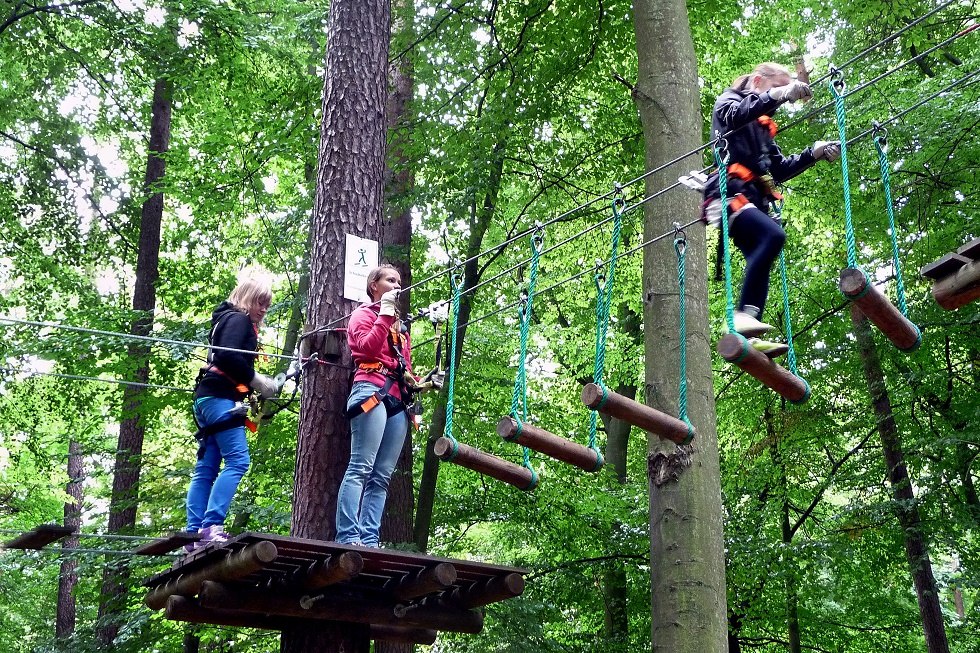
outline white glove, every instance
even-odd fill
[[[777,101],[783,102],[786,101],[807,100],[812,97],[812,91],[807,83],[795,80],[789,84],[769,89],[770,97]]]
[[[813,156],[817,160],[824,160],[830,162],[836,161],[841,156],[841,147],[839,141],[816,141],[812,147]]]
[[[432,374],[431,381],[432,385],[435,390],[442,390],[445,382],[445,377],[446,373],[443,371]]]
[[[274,379],[260,373],[256,373],[250,383],[250,387],[257,391],[261,399],[268,399],[277,395],[279,390],[279,386]]]
[[[379,314],[385,316],[395,316],[397,313],[397,299],[400,291],[396,289],[392,289],[383,294],[380,299],[380,309]]]
[[[428,308],[428,315],[431,322],[435,324],[446,322],[448,320],[449,306],[447,301],[441,301],[431,304]]]

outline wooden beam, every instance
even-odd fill
[[[689,444],[696,434],[693,425],[593,383],[587,383],[583,388],[581,399],[586,406],[610,416],[624,421],[656,435],[661,438],[670,440],[680,445]]]
[[[842,270],[840,276],[840,289],[844,296],[856,304],[861,310],[898,349],[910,352],[918,349],[921,343],[921,331],[910,321],[872,284],[863,270],[848,267]]]
[[[161,555],[178,549],[186,544],[199,541],[201,537],[200,532],[174,531],[163,537],[144,544],[135,549],[134,553],[138,555]]]
[[[435,592],[444,590],[454,584],[457,579],[457,571],[453,564],[446,562],[442,562],[413,572],[400,579],[393,578],[385,585],[385,589],[398,600],[407,600],[417,598]]]
[[[177,577],[163,585],[153,589],[146,597],[145,604],[152,609],[164,609],[168,597],[174,595],[193,596],[199,592],[203,583],[209,581],[227,581],[243,578],[263,568],[278,557],[277,547],[271,542],[261,541],[229,554],[217,562],[195,571]]]
[[[309,622],[303,619],[280,617],[272,617],[251,613],[233,612],[202,607],[195,599],[175,595],[168,597],[164,612],[169,620],[223,626],[255,628],[269,630],[282,630],[296,627],[299,625],[308,626]],[[368,632],[370,639],[399,643],[432,645],[437,637],[437,631],[429,629],[411,628],[402,628],[391,626],[369,625]]]
[[[720,340],[717,346],[718,353],[728,362],[734,364],[793,403],[804,403],[810,398],[810,386],[806,381],[775,363],[764,354],[754,349],[742,335],[729,333]]]
[[[949,253],[937,260],[920,268],[920,275],[933,280],[939,280],[947,277],[954,273],[965,265],[971,262],[970,258],[954,253]]]
[[[519,428],[516,420],[510,416],[500,418],[496,426],[496,432],[504,440],[517,443],[588,472],[595,472],[600,470],[604,463],[603,457],[598,451],[558,436],[526,422]]]
[[[75,528],[54,524],[44,524],[36,527],[32,530],[24,533],[4,543],[3,547],[9,549],[40,549],[49,544],[71,535],[75,532]]]
[[[458,588],[442,595],[443,600],[449,604],[468,609],[480,607],[519,596],[523,593],[525,586],[525,581],[522,575],[517,573],[510,573],[473,583],[466,588]]]
[[[199,596],[201,606],[235,612],[255,613],[283,617],[296,617],[304,619],[429,629],[478,634],[483,628],[483,612],[433,604],[400,603],[385,597],[376,596],[368,597],[336,592],[313,596],[284,593],[277,594],[229,586],[208,580],[202,584]]]
[[[980,261],[973,261],[967,265],[963,266],[950,276],[935,282],[932,288],[932,293],[937,303],[945,310],[955,310],[975,300],[980,298]]]
[[[335,555],[331,555],[325,559],[316,561],[304,569],[300,569],[294,572],[294,581],[299,588],[306,590],[315,590],[335,584],[348,581],[360,574],[364,565],[362,556],[355,552],[348,551]]]
[[[443,437],[439,437],[433,447],[435,454],[443,461],[459,465],[509,484],[526,491],[532,490],[537,486],[538,476],[533,471],[459,442]]]

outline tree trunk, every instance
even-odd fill
[[[867,318],[856,306],[852,305],[851,309],[853,325],[863,369],[876,419],[889,479],[895,504],[896,515],[904,535],[907,560],[912,574],[928,653],[949,653],[949,647],[945,631],[937,587],[933,574],[923,527],[917,507],[914,493],[904,460],[904,455],[885,380],[881,363]]]
[[[649,468],[652,601],[652,650],[673,653],[727,651],[726,594],[720,472],[712,381],[704,229],[694,228],[687,235],[687,352],[689,413],[697,433],[692,445],[680,446],[653,438],[649,439]],[[685,3],[677,0],[633,0],[638,57],[638,81],[633,93],[643,127],[647,170],[699,146],[702,131],[696,62]],[[679,358],[677,266],[670,240],[646,248],[644,255],[646,402],[669,414],[678,415]],[[645,240],[671,230],[673,222],[685,223],[697,216],[699,197],[681,191],[665,194],[645,205]],[[679,172],[691,168],[691,158],[681,164],[645,178],[648,195],[675,182]]]
[[[76,606],[73,590],[78,581],[77,568],[77,559],[67,554],[60,566],[56,624],[56,638],[63,639],[70,637],[75,630],[76,618]],[[67,469],[69,480],[65,492],[73,499],[64,505],[64,525],[77,531],[81,524],[81,512],[83,500],[83,464],[81,448],[77,440],[72,439],[70,443]],[[62,541],[62,549],[68,551],[78,548],[79,538],[76,534]]]
[[[323,326],[356,307],[354,303],[343,298],[345,234],[378,239],[382,215],[386,132],[387,66],[390,32],[390,9],[388,0],[333,0],[329,10],[322,121],[315,203],[311,222],[310,295],[307,324],[312,327]],[[349,425],[345,415],[349,370],[332,365],[311,367],[304,379],[297,448],[291,531],[294,536],[327,540],[334,538],[337,494],[350,455]],[[333,623],[283,631],[281,645],[282,653],[355,653],[368,650],[367,628]],[[349,353],[344,353],[342,363],[351,365]]]
[[[162,218],[164,205],[164,193],[160,190],[166,167],[164,156],[169,148],[172,108],[172,88],[169,80],[162,78],[155,82],[152,107],[148,159],[143,190],[147,198],[142,205],[133,305],[134,310],[140,314],[131,327],[131,334],[145,336],[151,332],[154,316]],[[135,525],[139,492],[139,478],[145,427],[141,413],[145,388],[126,386],[123,395],[123,415],[120,425],[109,510],[108,531],[112,533],[131,532]],[[102,592],[99,609],[98,640],[103,647],[111,647],[119,629],[118,616],[124,608],[128,573],[125,563],[117,561],[108,562],[104,570]],[[137,367],[132,377],[138,382],[145,383],[149,380],[149,346],[140,341],[128,346],[128,360]]]
[[[787,469],[781,452],[782,440],[773,428],[774,418],[767,406],[765,418],[768,439],[773,442],[771,453],[778,475],[781,499],[781,533],[783,549],[786,553],[785,583],[788,649],[790,653],[801,653],[801,634],[799,620],[799,598],[797,588],[796,566],[791,547],[794,533],[790,519],[790,503],[788,491]]]

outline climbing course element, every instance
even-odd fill
[[[921,268],[921,275],[933,280],[932,294],[939,305],[946,310],[956,310],[980,297],[980,237],[935,261]]]
[[[886,154],[886,136],[880,126],[875,138],[885,191],[893,248],[893,260],[896,274],[898,297],[901,310],[897,308],[871,283],[868,274],[857,265],[856,242],[853,225],[848,166],[843,74],[833,67],[829,86],[835,102],[838,131],[841,145],[841,166],[843,182],[845,222],[848,267],[841,271],[839,286],[843,295],[858,306],[861,310],[897,348],[903,351],[914,351],[921,343],[921,332],[906,316],[904,289],[898,255],[889,179],[889,167]]]
[[[447,325],[450,335],[446,414],[446,422],[443,437],[438,438],[434,444],[433,451],[440,460],[461,466],[514,486],[522,490],[531,490],[536,487],[538,480],[537,474],[528,467],[522,467],[457,441],[453,434],[454,396],[456,364],[456,336],[458,325],[461,288],[461,279],[455,274],[450,276],[450,283],[453,290],[451,323]]]

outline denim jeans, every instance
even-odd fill
[[[758,306],[760,319],[764,310],[769,290],[771,269],[785,243],[786,235],[782,227],[767,214],[756,208],[746,208],[735,219],[731,226],[730,234],[734,243],[742,252],[746,260],[745,273],[738,309],[742,310],[747,306]]]
[[[230,504],[240,482],[250,464],[250,459],[244,425],[216,433],[206,439],[203,454],[197,462],[192,477],[186,501],[187,513],[187,531],[196,532],[205,527],[224,523]],[[237,403],[225,398],[206,397],[195,400],[194,409],[199,423],[205,426],[220,421]],[[224,467],[218,472],[223,459]]]
[[[342,543],[359,542],[366,546],[378,547],[380,525],[390,479],[398,459],[406,437],[408,426],[408,419],[404,409],[389,417],[383,403],[351,419],[351,458],[338,494],[336,522],[337,532],[336,541]],[[348,409],[362,403],[380,388],[374,384],[366,381],[354,383],[347,405]]]

